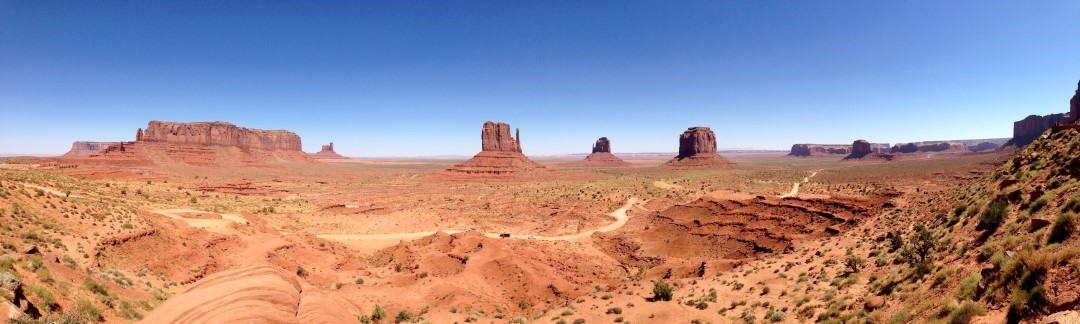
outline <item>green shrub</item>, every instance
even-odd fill
[[[654,283],[653,293],[654,295],[654,300],[661,301],[671,301],[673,297],[673,287],[666,283],[660,280],[656,280]]]
[[[1004,221],[1008,213],[1007,209],[1008,205],[1006,201],[993,201],[979,217],[980,226],[991,232],[995,231]]]
[[[978,286],[982,279],[982,276],[978,273],[973,273],[962,280],[959,285],[957,289],[955,294],[958,299],[963,300],[975,300]]]
[[[1072,235],[1075,230],[1075,216],[1071,212],[1059,214],[1052,226],[1047,239],[1047,243],[1057,243],[1065,241]]]
[[[372,320],[377,322],[381,320],[386,317],[386,311],[380,306],[379,305],[375,305],[375,307],[372,313],[371,318]]]
[[[30,295],[35,296],[34,304],[35,304],[45,310],[54,310],[60,308],[52,292],[47,287],[36,285],[29,285],[24,288]]]
[[[968,324],[974,317],[981,316],[986,314],[986,309],[981,304],[970,301],[966,301],[948,314],[944,323],[955,324]]]
[[[413,316],[411,313],[406,310],[401,310],[397,315],[395,319],[395,323],[401,323],[408,322],[412,320]]]

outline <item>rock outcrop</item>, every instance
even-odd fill
[[[314,159],[348,159],[348,158],[340,155],[334,151],[334,145],[332,142],[327,145],[322,145],[320,151],[316,153],[311,155]]]
[[[119,142],[99,142],[77,141],[73,142],[71,150],[64,154],[63,157],[86,157],[100,152],[113,145],[119,144]]]
[[[120,142],[90,156],[92,160],[104,163],[119,164],[184,164],[208,166],[244,165],[277,162],[310,161],[309,157],[301,150],[301,138],[296,134],[286,130],[263,130],[239,127],[225,122],[207,122],[185,123],[151,121],[145,130],[140,128],[136,133],[136,142]]]
[[[481,134],[482,151],[470,159],[447,170],[446,174],[457,175],[473,175],[510,176],[523,175],[538,172],[551,171],[545,167],[527,158],[522,152],[520,140],[520,131],[516,131],[515,136],[511,136],[509,124],[489,121],[484,123]]]
[[[298,279],[295,275],[270,265],[258,265],[220,272],[201,279],[185,292],[171,298],[151,311],[141,323],[327,323],[346,323],[357,321],[352,314],[359,312],[346,301],[326,293]]]
[[[595,167],[622,167],[629,166],[629,163],[611,153],[611,147],[610,140],[605,137],[600,137],[593,145],[591,154],[587,156],[584,160],[575,164],[576,166]]]
[[[690,127],[680,136],[679,143],[679,155],[665,163],[664,166],[678,168],[701,168],[724,167],[735,165],[735,164],[717,154],[717,141],[714,133],[709,127]]]

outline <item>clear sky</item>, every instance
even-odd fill
[[[94,1],[0,0],[0,153],[61,154],[76,140],[134,140],[135,130],[153,119],[184,122],[222,120],[246,127],[295,130],[308,152],[332,140],[340,154],[359,156],[471,155],[480,150],[479,129],[485,120],[503,121],[521,129],[525,153],[535,155],[585,153],[599,136],[612,138],[614,152],[677,152],[677,136],[689,126],[711,126],[722,148],[788,149],[794,143],[848,143],[861,138],[876,142],[1011,137],[1012,122],[1028,115],[1065,112],[1080,75],[1080,0],[1020,1],[626,1]]]

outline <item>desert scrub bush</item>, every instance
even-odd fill
[[[970,301],[965,301],[946,315],[945,322],[951,324],[968,324],[974,317],[981,316],[986,314],[986,309],[981,304]]]
[[[372,321],[378,322],[385,318],[386,316],[386,312],[381,306],[377,305],[375,305],[375,306],[370,317]]]
[[[961,280],[960,284],[959,284],[955,293],[956,298],[962,301],[967,300],[974,300],[978,297],[977,294],[978,284],[982,281],[982,277],[980,273],[974,273]]]
[[[413,315],[408,311],[406,310],[402,310],[401,309],[395,318],[395,323],[405,323],[410,321],[413,319]]]
[[[1069,211],[1058,215],[1053,224],[1047,238],[1048,243],[1059,243],[1068,239],[1075,231],[1075,215]]]
[[[652,298],[656,301],[671,301],[673,297],[673,287],[666,283],[660,280],[653,281],[654,285],[653,290],[654,297]]]
[[[308,276],[308,272],[301,266],[298,265],[296,271],[296,275],[302,277],[306,277]]]
[[[47,287],[36,285],[28,285],[24,288],[31,296],[35,296],[34,304],[45,310],[51,311],[60,308],[52,292]]]
[[[987,207],[979,217],[980,227],[990,232],[994,232],[1004,221],[1008,213],[1007,209],[1008,203],[1004,201],[995,201],[988,205]]]
[[[1043,195],[1043,196],[1037,199],[1033,202],[1030,204],[1029,209],[1032,214],[1034,214],[1038,212],[1044,208],[1049,202],[1047,195]]]

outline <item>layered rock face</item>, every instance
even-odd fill
[[[735,164],[717,154],[717,141],[714,133],[709,127],[690,127],[681,135],[679,140],[680,146],[679,151],[679,155],[664,164],[668,167],[684,168],[713,167],[724,167],[733,165]]]
[[[332,142],[327,145],[322,145],[320,151],[316,153],[311,155],[313,158],[320,159],[348,159],[345,157],[340,155],[334,151],[334,145]]]
[[[182,123],[155,121],[151,121],[146,129],[136,136],[138,142],[154,142],[174,144],[180,144],[230,146],[248,149],[301,151],[301,139],[297,134],[284,130],[263,130],[239,127],[230,123],[220,122],[206,122]]]
[[[593,167],[622,167],[629,166],[630,164],[611,153],[611,147],[610,140],[605,137],[601,137],[594,143],[591,154],[582,161],[576,164],[580,166]]]
[[[550,171],[545,167],[527,158],[522,152],[519,131],[515,132],[515,136],[510,136],[510,126],[505,123],[498,123],[489,121],[484,123],[481,133],[482,151],[470,159],[447,170],[447,174],[469,175],[510,176],[521,175],[543,171]]]
[[[282,130],[263,130],[239,127],[225,122],[207,122],[183,123],[151,121],[146,129],[139,129],[136,133],[136,142],[121,142],[89,156],[96,161],[113,164],[186,164],[204,166],[221,166],[259,164],[275,162],[310,161],[309,157],[301,150],[301,138],[293,132]]]
[[[358,311],[346,301],[328,294],[281,269],[270,265],[258,265],[220,272],[200,280],[185,292],[171,298],[148,314],[143,323],[332,323],[344,323],[357,321],[352,314]]]
[[[1019,146],[1024,146],[1031,143],[1054,125],[1060,123],[1070,123],[1070,116],[1063,113],[1061,114],[1053,114],[1044,116],[1032,115],[1014,123],[1013,139],[1008,143]]]
[[[119,144],[119,142],[97,142],[77,141],[73,142],[71,150],[62,156],[67,157],[86,157],[100,152],[113,145]]]

